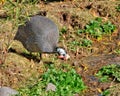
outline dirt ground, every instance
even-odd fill
[[[1,21],[0,29],[4,29],[4,33],[0,31],[0,86],[9,86],[13,88],[17,89],[26,85],[26,84],[35,83],[34,80],[39,78],[39,75],[46,71],[46,69],[45,65],[50,64],[55,64],[55,66],[61,66],[61,64],[68,64],[74,68],[76,69],[77,73],[81,75],[83,80],[88,88],[83,93],[78,95],[79,96],[99,96],[100,93],[105,90],[115,85],[120,85],[120,83],[118,82],[101,83],[98,79],[94,76],[102,66],[110,64],[120,64],[120,55],[115,53],[115,49],[120,49],[120,12],[116,11],[115,7],[119,5],[120,5],[120,1],[118,0],[65,0],[67,1],[50,2],[52,1],[44,2],[40,2],[37,6],[39,10],[38,14],[51,18],[58,26],[60,30],[62,28],[65,26],[67,28],[67,32],[63,34],[60,35],[59,46],[63,46],[67,51],[70,55],[70,60],[65,61],[57,59],[55,54],[49,54],[46,58],[46,55],[43,59],[43,62],[40,64],[38,64],[36,57],[27,55],[26,52],[21,43],[13,40],[17,28],[16,28],[13,33],[11,27],[12,26],[11,22],[6,22],[2,23]],[[104,19],[105,20],[110,20],[112,23],[116,25],[116,30],[109,36],[103,36],[102,40],[100,40],[92,39],[93,43],[91,47],[87,48],[80,48],[77,46],[73,46],[77,49],[75,51],[71,50],[71,47],[70,42],[76,40],[78,40],[83,37],[77,35],[76,32],[79,29],[83,29],[84,27],[88,22],[96,17],[100,17]],[[119,87],[114,87],[117,89],[112,90],[112,95],[110,96],[120,96]]]

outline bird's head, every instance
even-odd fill
[[[57,50],[58,56],[59,54],[58,58],[65,60],[68,60],[70,57],[67,53],[63,48],[59,48],[58,46]]]

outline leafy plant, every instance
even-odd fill
[[[80,46],[81,45],[80,42],[79,42],[76,40],[69,42],[69,46],[70,50],[75,51],[77,50],[77,46]]]
[[[120,54],[120,49],[116,49],[114,52],[117,54]]]
[[[92,46],[92,41],[87,39],[82,39],[79,41],[75,40],[69,43],[69,46],[70,50],[75,51],[77,50],[77,47],[88,47]]]
[[[103,91],[101,95],[103,96],[107,96],[110,95],[110,91],[108,90],[104,90],[106,91]]]
[[[60,34],[60,35],[65,34],[67,32],[67,28],[65,26],[61,29]]]
[[[69,70],[71,71],[65,72],[64,72],[60,70],[52,69],[53,70],[49,69],[42,77],[45,83],[47,84],[51,82],[51,83],[55,84],[57,88],[56,93],[58,93],[58,94],[63,96],[64,94],[64,96],[68,94],[72,94],[77,93],[83,90],[84,88],[85,90],[85,86],[81,78],[76,72],[74,69]]]
[[[101,82],[106,82],[110,79],[108,78],[114,78],[118,81],[120,81],[120,65],[111,64],[113,65],[109,65],[102,67],[96,75],[97,76],[99,77]]]
[[[115,29],[115,25],[113,25],[110,21],[104,22],[103,23],[102,18],[96,18],[95,20],[91,20],[89,24],[87,24],[83,30],[78,30],[77,34],[85,33],[90,35],[91,36],[95,38],[99,38],[106,34],[111,34]]]
[[[120,3],[116,8],[117,11],[120,12]]]
[[[87,39],[83,39],[82,42],[81,46],[88,47],[92,45],[92,41]]]
[[[80,42],[79,42],[75,40],[69,43],[72,45],[75,46],[80,46]]]
[[[23,89],[25,90],[20,90],[20,94],[16,96],[23,96],[23,92],[24,94],[24,96],[42,96],[40,95],[49,96],[73,96],[73,94],[78,93],[85,89],[86,87],[83,82],[81,78],[76,72],[74,69],[68,70],[70,71],[65,72],[61,70],[56,69],[52,67],[53,68],[48,69],[47,72],[44,73],[41,77],[42,80],[38,82],[36,82],[38,83],[30,87]],[[51,91],[46,91],[46,86],[50,83],[51,83],[55,85],[56,87],[56,88],[55,92]]]

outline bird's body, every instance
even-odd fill
[[[28,51],[33,52],[42,52],[49,53],[54,52],[57,45],[59,36],[59,32],[57,27],[54,22],[49,19],[42,16],[32,16],[34,17],[30,18],[31,19],[27,21],[25,25],[19,26],[17,33],[15,37],[15,39],[21,41],[23,45]]]
[[[48,18],[41,16],[36,15],[36,16],[31,17],[30,20],[29,20],[24,24],[26,25],[23,25],[19,26],[19,27],[14,39],[20,41],[27,50],[31,52],[35,52],[48,53],[52,53],[57,52],[57,47],[58,49],[57,45],[59,37],[59,32],[58,28],[55,23]],[[63,53],[63,54],[67,54],[65,53],[67,52]],[[60,47],[59,49],[61,49]]]

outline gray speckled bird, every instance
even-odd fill
[[[48,53],[53,53],[57,52],[59,54],[59,58],[63,59],[65,60],[69,58],[69,56],[64,49],[57,47],[57,45],[59,37],[59,32],[58,28],[55,23],[48,18],[47,18],[43,16],[39,16],[38,15],[31,17],[30,20],[29,20],[24,24],[26,25],[23,25],[19,26],[19,27],[14,39],[20,41],[27,50],[31,52],[35,52]]]

